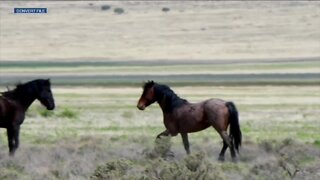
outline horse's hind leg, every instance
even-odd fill
[[[186,133],[181,133],[182,141],[183,139],[183,144],[187,154],[190,154],[190,150],[188,138],[188,134]]]
[[[221,150],[219,155],[219,159],[217,160],[221,161],[224,161],[224,156],[225,152],[228,147],[227,143],[224,141],[223,142],[223,146]]]
[[[9,149],[9,155],[12,156],[16,153],[15,152],[17,149],[19,145],[19,132],[20,128],[19,126],[17,127],[8,127],[7,130],[8,143]]]
[[[236,155],[234,147],[232,140],[232,138],[228,136],[227,132],[225,131],[223,131],[219,133],[223,140],[224,144],[224,145],[219,156],[219,161],[222,157],[220,156],[222,152],[223,157],[224,155],[224,153],[227,148],[228,147],[230,148],[231,158],[232,156],[233,161],[235,161]],[[225,147],[225,143],[227,146],[227,147]],[[223,158],[224,160],[224,157]]]
[[[231,139],[231,143],[230,150],[231,156],[233,161],[236,162],[236,154],[234,146],[234,144],[231,138],[229,139]]]

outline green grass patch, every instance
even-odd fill
[[[43,117],[53,117],[54,116],[54,112],[52,111],[47,110],[45,109],[41,109],[39,112],[39,114]]]
[[[79,113],[76,111],[72,109],[68,108],[64,108],[62,111],[57,114],[57,117],[59,117],[73,119],[77,118],[79,117]]]
[[[320,148],[320,140],[314,140],[314,143],[313,144]]]

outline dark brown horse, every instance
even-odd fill
[[[188,133],[200,131],[205,129],[211,126],[215,128],[223,140],[223,146],[218,159],[224,161],[224,155],[227,148],[230,148],[232,158],[234,161],[236,157],[235,148],[239,153],[239,148],[241,145],[241,140],[242,136],[239,123],[237,110],[233,102],[228,102],[218,99],[210,99],[197,103],[190,103],[186,100],[179,97],[166,85],[158,84],[152,81],[146,82],[143,87],[143,92],[137,104],[138,109],[143,110],[154,102],[157,102],[161,108],[163,112],[164,123],[166,130],[159,134],[157,138],[170,135],[175,136],[180,132],[186,153],[190,153],[188,137]],[[230,124],[230,132],[228,136],[227,129]]]
[[[23,122],[25,118],[25,114],[27,110],[34,100],[38,100],[49,110],[53,110],[55,107],[54,99],[52,94],[49,80],[38,79],[38,80],[31,81],[24,84],[17,85],[15,89],[4,92],[1,93],[0,100],[0,127],[7,129],[9,152],[10,155],[14,155],[15,152],[19,145],[19,136],[20,126]]]

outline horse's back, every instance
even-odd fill
[[[228,124],[228,119],[229,115],[228,108],[226,105],[227,101],[220,99],[210,99],[205,101],[204,100],[203,105],[204,111],[206,118],[216,129],[221,130],[225,130],[227,127],[229,123]]]
[[[211,112],[213,111],[217,113],[225,108],[227,108],[226,106],[226,102],[225,100],[212,98],[213,99],[204,100],[206,101],[201,102],[203,108],[205,112]]]

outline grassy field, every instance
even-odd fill
[[[214,129],[210,128],[202,132],[190,134],[192,156],[186,156],[180,137],[172,137],[170,143],[166,141],[155,143],[155,136],[163,130],[162,117],[161,111],[157,105],[153,105],[145,111],[139,111],[135,106],[141,92],[141,87],[136,87],[74,86],[70,87],[60,86],[53,87],[57,108],[54,112],[47,112],[37,101],[30,109],[21,131],[21,146],[14,158],[8,158],[5,131],[1,129],[0,153],[1,179],[86,179],[90,178],[97,179],[103,178],[112,179],[163,179],[182,178],[233,179],[262,178],[266,174],[273,173],[272,179],[286,178],[305,179],[311,179],[319,177],[320,137],[319,131],[320,123],[318,119],[320,106],[320,95],[319,86],[265,86],[171,86],[182,97],[194,102],[213,97],[234,101],[238,107],[240,114],[240,122],[244,141],[238,163],[231,163],[229,152],[225,163],[218,163],[217,158],[222,145],[221,140]],[[171,146],[171,153],[167,148]]]
[[[69,61],[1,61],[0,72],[1,91],[5,91],[7,85],[11,90],[16,82],[23,82],[37,78],[51,78],[57,108],[54,112],[46,111],[37,101],[29,110],[21,131],[21,146],[14,158],[9,158],[5,130],[1,128],[0,145],[0,179],[173,179],[317,179],[320,175],[320,135],[319,131],[320,123],[318,119],[320,112],[320,68],[318,58],[298,58],[292,59],[222,60],[182,61]],[[190,139],[192,155],[186,156],[180,136],[155,142],[155,136],[164,130],[161,110],[157,105],[153,105],[145,111],[139,111],[135,106],[140,95],[142,82],[150,79],[168,84],[182,97],[194,102],[210,98],[220,98],[235,102],[240,112],[240,122],[244,141],[238,163],[232,163],[228,151],[225,163],[219,163],[217,157],[222,146],[221,139],[213,128],[201,132],[190,134]]]

